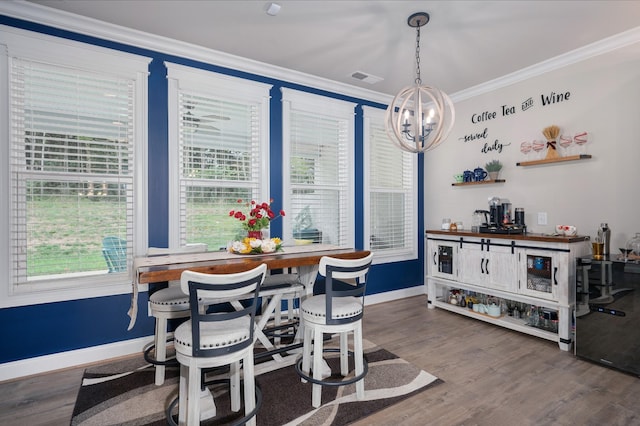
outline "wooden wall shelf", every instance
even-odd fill
[[[495,179],[497,180],[492,180],[478,181],[470,182],[452,183],[452,186],[461,186],[480,185],[492,184],[499,183],[503,183],[507,181],[503,179]]]
[[[518,166],[530,166],[554,163],[572,161],[583,160],[592,158],[592,155],[583,154],[579,155],[561,157],[553,159],[543,159],[539,160],[519,162],[515,164]]]

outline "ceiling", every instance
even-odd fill
[[[30,0],[34,3],[219,51],[391,95],[415,81],[416,30],[408,26],[407,19],[413,13],[422,11],[430,13],[431,21],[421,29],[421,75],[423,84],[437,87],[451,94],[503,76],[640,25],[640,1],[375,1],[351,1],[275,0],[281,7],[276,17],[266,14],[269,1],[141,0]],[[374,84],[359,81],[351,76],[356,71],[384,79]]]

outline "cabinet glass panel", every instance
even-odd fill
[[[526,260],[527,262],[526,289],[542,293],[553,293],[552,270],[552,257],[546,256],[527,254]]]
[[[437,263],[438,271],[442,274],[446,274],[453,275],[454,247],[447,245],[437,245]]]

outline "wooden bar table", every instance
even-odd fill
[[[226,274],[247,271],[265,262],[269,270],[296,268],[301,283],[305,288],[307,295],[311,294],[318,272],[320,259],[324,256],[328,256],[346,259],[362,258],[368,255],[369,251],[319,244],[310,244],[297,246],[285,246],[282,251],[267,254],[253,255],[242,255],[230,253],[224,250],[200,253],[187,253],[137,257],[133,263],[132,303],[129,312],[131,318],[129,329],[135,324],[137,313],[138,285],[180,280],[182,272],[186,270],[212,274]],[[265,296],[272,296],[267,307],[255,329],[256,337],[277,362],[284,362],[280,354],[282,348],[276,349],[266,336],[263,331],[270,314],[279,308],[282,296],[276,291],[265,291]],[[208,388],[201,393],[201,418],[206,419],[216,412],[213,398]],[[293,349],[301,345],[296,343],[297,335],[294,344],[285,349]]]
[[[188,270],[204,273],[218,274],[243,272],[254,268],[262,263],[266,263],[268,270],[296,268],[302,284],[305,286],[307,294],[311,294],[316,277],[321,257],[328,256],[346,259],[362,258],[368,255],[369,251],[323,244],[309,244],[296,246],[284,246],[282,251],[267,254],[253,255],[242,255],[230,253],[224,250],[199,253],[188,253],[135,257],[133,264],[133,270],[134,278],[132,283],[133,291],[132,303],[129,312],[130,319],[129,330],[135,324],[137,313],[138,286],[142,284],[156,283],[174,280],[179,280],[183,271]]]
[[[346,259],[362,258],[370,253],[366,251],[321,244],[309,244],[297,246],[285,246],[282,251],[267,254],[253,255],[242,255],[230,253],[226,251],[215,251],[211,252],[140,257],[134,260],[134,272],[137,277],[137,283],[141,284],[161,282],[173,280],[179,280],[182,272],[188,270],[204,273],[217,274],[244,272],[265,263],[270,270],[275,269],[298,268],[300,273],[300,269],[317,270],[321,257],[328,256]],[[302,283],[306,285],[313,283],[306,281]]]

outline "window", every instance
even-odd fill
[[[229,217],[229,211],[238,207],[237,200],[262,202],[269,200],[268,113],[269,91],[271,86],[205,71],[184,67],[174,64],[167,64],[169,83],[169,103],[170,183],[175,186],[170,192],[170,219],[169,246],[173,248],[192,243],[207,243],[210,249],[225,248],[228,242],[245,236],[239,222]]]
[[[399,149],[389,140],[384,125],[384,111],[364,106],[365,186],[365,222],[365,247],[376,253],[376,262],[413,259],[417,258],[417,175],[417,156]]]
[[[285,239],[311,240],[311,242],[354,247],[354,171],[353,147],[354,141],[354,104],[291,90],[283,88],[283,171],[285,206],[289,220],[284,222],[284,231]]]
[[[8,186],[1,189],[10,195],[9,211],[2,211],[8,218],[9,264],[8,297],[36,293],[28,302],[58,300],[65,296],[42,296],[45,292],[62,289],[88,289],[86,293],[73,293],[73,298],[83,294],[95,296],[95,287],[125,283],[129,277],[128,273],[137,237],[144,238],[144,234],[135,234],[136,209],[144,210],[144,206],[135,202],[137,194],[144,191],[137,176],[145,164],[143,151],[145,120],[142,116],[146,99],[146,75],[148,63],[146,59],[69,42],[57,42],[51,37],[26,37],[18,30],[2,32],[7,54],[2,59],[3,90],[9,100],[8,111],[1,112],[8,131],[8,155],[3,158]],[[119,257],[110,260],[103,244],[106,237],[113,237]]]

